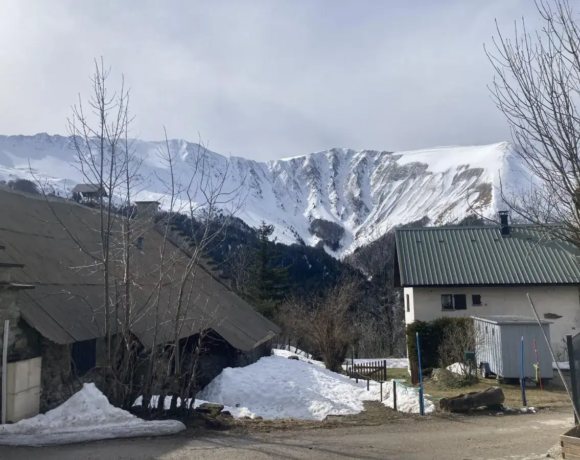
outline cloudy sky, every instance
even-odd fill
[[[482,46],[492,44],[496,18],[504,31],[511,32],[514,20],[525,16],[528,23],[537,24],[533,2],[529,0],[161,0],[0,0],[0,134],[66,133],[66,119],[79,93],[88,96],[93,58],[103,56],[116,77],[123,73],[131,88],[134,136],[147,140],[161,140],[164,124],[170,137],[197,141],[199,135],[216,152],[263,160],[298,155],[334,147],[404,150],[440,145],[492,143],[510,139],[506,123],[489,98],[487,86],[494,76]]]

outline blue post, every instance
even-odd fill
[[[419,340],[419,335],[417,331],[416,336],[417,345],[418,363],[418,368],[420,383],[419,392],[420,412],[423,417],[425,414],[424,407],[423,386],[422,371],[421,358]]]
[[[520,349],[521,357],[521,377],[520,379],[522,395],[523,406],[526,407],[527,405],[525,387],[525,383],[524,362],[524,338],[522,335],[521,340],[521,345]]]

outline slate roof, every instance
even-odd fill
[[[105,319],[103,277],[93,267],[92,253],[100,252],[99,214],[94,210],[60,198],[50,198],[50,206],[45,198],[0,188],[0,245],[5,246],[2,261],[25,264],[10,271],[15,282],[35,285],[35,289],[23,292],[20,296],[21,317],[45,337],[61,345],[103,336]],[[133,302],[131,330],[145,346],[172,340],[178,285],[189,259],[186,254],[170,242],[166,243],[165,265],[161,264],[160,249],[163,237],[159,231],[150,228],[143,235],[142,251],[134,250],[132,268],[136,283],[131,292]],[[211,328],[235,348],[247,351],[278,333],[281,329],[261,315],[199,265],[194,280],[185,283],[185,291],[188,295],[182,309],[183,326],[178,337],[183,338],[198,332],[200,328]],[[160,266],[164,274],[159,302],[156,297]],[[118,316],[111,314],[111,324],[117,324]],[[83,250],[75,243],[73,238],[82,241]],[[70,234],[64,230],[59,220],[64,223]]]
[[[510,225],[510,236],[501,236],[500,226],[466,227],[429,227],[396,229],[395,285],[406,287],[411,286],[554,285],[580,284],[580,252],[570,244],[550,238],[545,231],[535,226],[525,225]]]

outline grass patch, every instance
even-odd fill
[[[390,369],[391,368],[387,369],[387,378],[388,380],[395,379],[400,379],[408,381],[410,381],[410,376],[408,372],[407,368],[400,368]]]
[[[476,392],[483,391],[494,386],[499,386],[503,390],[505,397],[504,405],[515,408],[522,407],[522,402],[521,391],[519,385],[499,384],[493,379],[480,379],[477,383],[458,389],[443,389],[435,382],[429,380],[424,383],[425,393],[426,393],[436,398],[451,397],[470,392]],[[537,387],[526,387],[527,406],[531,406],[556,408],[558,407],[565,408],[571,408],[571,403],[564,389],[555,385],[547,385],[542,391]]]

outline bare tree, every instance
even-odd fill
[[[536,7],[544,26],[540,30],[530,35],[523,20],[521,26],[515,26],[514,39],[507,39],[498,28],[499,39],[494,40],[495,52],[486,51],[496,73],[491,90],[494,101],[506,117],[511,127],[515,145],[515,153],[533,174],[533,183],[519,185],[525,189],[517,195],[512,193],[502,183],[502,196],[512,211],[530,223],[541,225],[556,236],[580,248],[580,162],[578,154],[580,139],[580,121],[577,106],[580,94],[580,32],[576,14],[568,0],[555,0],[551,2],[536,0]],[[562,225],[552,227],[544,225],[556,222]]]
[[[355,278],[341,280],[333,287],[328,288],[321,297],[312,297],[303,306],[299,315],[301,324],[300,329],[304,338],[310,343],[315,354],[321,355],[328,370],[339,372],[350,348],[355,342],[357,338],[357,332],[354,311],[355,304],[360,294],[358,282]]]
[[[231,288],[237,293],[243,296],[249,295],[248,290],[252,282],[253,269],[256,261],[255,251],[251,247],[245,246],[241,246],[236,249],[226,262],[229,276],[231,280]]]
[[[285,345],[289,351],[292,345],[296,348],[301,348],[303,343],[305,342],[305,338],[302,334],[303,328],[302,311],[304,307],[305,300],[293,294],[288,297],[277,309],[275,320],[282,330],[279,339],[280,343]]]
[[[153,396],[164,392],[173,395],[171,406],[176,407],[179,400],[193,402],[198,361],[210,329],[224,319],[218,303],[212,299],[212,288],[205,285],[212,277],[202,269],[206,248],[219,238],[229,219],[243,204],[242,187],[229,187],[231,175],[229,160],[219,171],[212,167],[207,150],[201,142],[184,160],[179,157],[180,152],[167,137],[158,152],[159,160],[165,163],[167,176],[159,179],[167,189],[159,199],[167,210],[160,221],[153,209],[137,212],[133,202],[151,178],[143,177],[140,171],[145,158],[139,155],[130,136],[129,92],[122,81],[119,93],[109,94],[107,86],[110,73],[101,61],[96,63],[92,81],[92,96],[88,104],[91,110],[87,113],[80,97],[69,121],[69,134],[76,157],[75,165],[87,182],[102,192],[93,206],[98,217],[98,228],[83,220],[79,212],[76,225],[91,229],[96,237],[90,241],[80,238],[72,225],[57,212],[45,188],[40,185],[58,223],[87,259],[86,265],[71,268],[89,276],[99,276],[102,281],[102,305],[91,305],[95,320],[104,339],[104,359],[100,369],[103,389],[113,403],[126,407],[132,405],[136,395],[143,395],[143,405],[147,409]],[[148,266],[135,263],[140,239],[152,229],[160,234],[160,242]],[[185,215],[189,236],[184,238],[174,226],[177,216]],[[150,337],[146,350],[135,334],[136,329]],[[184,410],[191,404],[182,404]]]
[[[444,332],[442,341],[439,346],[439,364],[441,368],[446,368],[451,365],[458,364],[454,370],[454,373],[460,375],[463,380],[467,381],[471,381],[475,379],[477,370],[474,362],[468,360],[466,352],[470,351],[475,352],[477,345],[477,337],[473,322],[469,320],[458,322],[454,321],[447,326]]]
[[[365,301],[358,306],[357,313],[357,323],[360,330],[360,338],[356,346],[358,354],[367,357],[402,356],[405,352],[405,341],[404,308],[402,300],[402,290],[393,287],[395,243],[394,230],[389,232],[377,238],[366,246],[358,249],[345,259],[348,264],[362,273],[368,280],[364,289]]]

